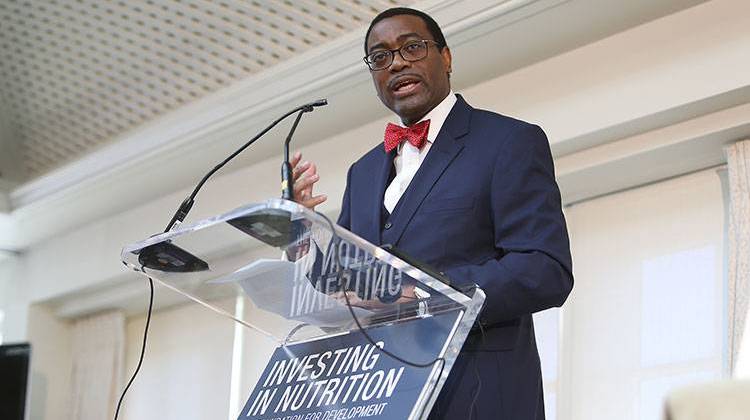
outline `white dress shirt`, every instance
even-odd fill
[[[397,154],[394,160],[396,174],[393,180],[386,189],[384,196],[384,205],[388,212],[392,212],[401,197],[408,187],[431,147],[447,117],[457,100],[453,91],[451,90],[447,97],[423,117],[419,122],[430,119],[430,124],[427,139],[421,150],[417,148],[408,142],[404,142],[399,145],[397,149]]]

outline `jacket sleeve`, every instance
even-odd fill
[[[553,163],[547,138],[540,127],[524,123],[505,138],[495,163],[491,180],[491,213],[496,252],[494,258],[476,264],[453,267],[445,270],[447,275],[461,283],[476,284],[486,292],[485,306],[480,317],[482,325],[490,325],[563,304],[573,287],[572,265],[567,230],[562,210],[560,193],[555,180]]]

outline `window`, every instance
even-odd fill
[[[555,420],[557,411],[558,381],[560,336],[559,332],[560,314],[561,310],[558,308],[553,308],[534,314],[534,323],[536,340],[541,362],[543,382],[545,411],[547,420]]]
[[[709,170],[581,203],[567,208],[576,283],[572,294],[563,312],[563,360],[558,394],[566,399],[564,410],[559,410],[557,418],[582,420],[597,419],[660,420],[662,415],[663,397],[676,387],[724,377],[725,342],[724,215],[721,181],[715,170]]]

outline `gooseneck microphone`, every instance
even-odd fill
[[[289,167],[288,151],[289,143],[303,113],[310,112],[316,107],[327,105],[327,99],[321,99],[316,101],[294,108],[277,119],[258,134],[249,140],[238,149],[208,172],[200,181],[188,197],[184,200],[171,219],[164,231],[166,233],[183,221],[193,206],[196,195],[208,179],[221,168],[261,137],[283,120],[295,112],[299,112],[291,131],[286,139],[284,147],[284,161]],[[154,288],[153,280],[148,276],[150,294],[146,322],[139,359],[135,370],[120,395],[114,415],[114,420],[117,420],[125,396],[139,373],[145,354],[147,337],[153,308]],[[196,271],[208,269],[206,264],[178,247],[166,243],[162,248],[152,248],[150,253],[152,257],[161,251],[163,251],[178,259],[182,258],[191,264],[179,264],[174,267],[186,267],[172,270],[173,271]],[[169,267],[162,262],[158,261],[159,268],[166,271]],[[149,259],[149,252],[143,252],[139,258]],[[289,185],[292,185],[292,178],[289,174]]]
[[[283,197],[292,200],[292,195],[291,191],[293,180],[291,174],[291,170],[288,153],[289,143],[303,113],[310,112],[316,107],[327,105],[327,99],[319,99],[319,100],[297,107],[289,111],[277,119],[255,136],[249,140],[234,152],[207,173],[199,182],[191,193],[181,204],[173,216],[165,229],[165,232],[169,231],[177,224],[182,223],[193,206],[196,195],[208,179],[215,173],[265,134],[283,120],[294,113],[299,112],[292,128],[286,139],[284,147],[284,162],[287,169],[287,177],[289,189],[289,198],[284,192]]]
[[[299,111],[291,129],[284,143],[284,160],[281,169],[281,175],[282,181],[281,185],[282,189],[282,198],[288,200],[293,200],[293,186],[294,180],[292,174],[292,170],[289,158],[289,145],[293,135],[301,118],[304,113],[313,111],[314,107],[318,107],[327,105],[327,99],[321,99],[304,106]]]

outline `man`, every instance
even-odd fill
[[[547,138],[538,126],[472,107],[450,89],[451,53],[437,24],[428,15],[412,9],[396,8],[385,11],[373,19],[365,40],[365,57],[379,98],[410,130],[388,125],[384,144],[379,144],[351,166],[338,223],[374,244],[392,244],[406,253],[446,273],[456,284],[478,284],[488,296],[480,317],[481,332],[471,333],[429,417],[436,419],[544,419],[541,371],[531,313],[563,304],[573,285],[569,244]],[[310,208],[324,201],[326,196],[313,196],[312,187],[318,178],[313,164],[298,165],[302,156],[294,156],[296,200]]]

